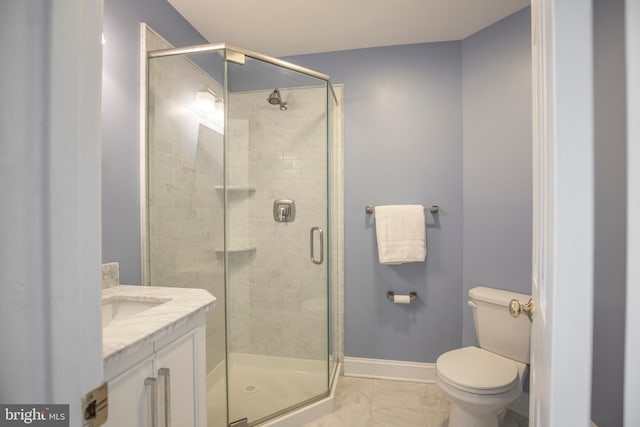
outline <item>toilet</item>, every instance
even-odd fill
[[[470,290],[468,304],[472,310],[475,329],[480,347],[471,346],[450,351],[439,356],[436,362],[436,382],[452,403],[448,427],[498,427],[500,417],[504,415],[507,406],[520,395],[529,358],[531,322],[525,314],[513,319],[509,313],[509,304],[513,298],[525,304],[531,296],[523,294],[485,287],[477,287]]]

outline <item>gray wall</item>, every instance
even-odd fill
[[[462,139],[461,42],[447,42],[355,50],[287,58],[293,62],[329,74],[334,82],[344,84],[345,164],[345,350],[346,356],[432,362],[442,353],[459,346],[461,337],[462,229]],[[378,261],[373,217],[364,213],[367,204],[402,204],[406,203],[438,204],[442,207],[439,216],[427,215],[427,239],[428,253],[426,263],[415,263],[396,266],[381,266]],[[403,293],[416,290],[420,298],[414,305],[396,305],[385,299],[387,290]]]
[[[103,262],[120,261],[120,282],[135,284],[141,283],[140,232],[139,146],[139,22],[146,22],[166,39],[175,46],[181,46],[205,43],[205,39],[184,20],[166,0],[104,0],[104,34],[106,42],[103,48],[103,106],[102,216]]]
[[[462,298],[466,298],[469,288],[481,285],[530,294],[532,229],[531,85],[530,9],[526,8],[471,36],[462,42],[464,139],[463,158],[464,249]],[[463,345],[471,345],[476,343],[471,310],[465,305],[463,309]]]
[[[625,322],[626,214],[626,139],[624,21],[624,0],[596,0],[594,4],[594,44],[595,172],[595,227],[593,357],[592,394],[592,420],[601,427],[622,425],[623,402],[624,348]]]

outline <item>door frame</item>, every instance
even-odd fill
[[[640,265],[637,261],[640,257],[640,188],[637,184],[640,180],[640,123],[637,119],[640,115],[640,2],[636,0],[626,0],[625,8],[627,103],[627,245],[627,277],[625,359],[624,420],[625,427],[640,426],[640,366],[637,362],[640,358],[640,329],[635,318],[635,303],[640,297]]]
[[[532,328],[532,365],[530,407],[530,426],[588,425],[590,418],[593,296],[594,154],[592,4],[577,0],[533,0],[532,5],[533,127],[534,189],[532,294],[536,306]]]

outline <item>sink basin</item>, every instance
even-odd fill
[[[146,300],[124,299],[115,299],[107,301],[103,301],[102,308],[102,319],[103,329],[113,323],[127,320],[145,311],[163,304],[167,300]]]

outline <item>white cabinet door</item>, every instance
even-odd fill
[[[111,427],[151,427],[152,404],[153,394],[151,385],[145,385],[145,379],[150,378],[154,376],[153,367],[153,357],[149,357],[125,372],[108,383],[109,389],[108,419],[104,426]]]
[[[111,366],[108,372],[123,372],[108,382],[109,388],[108,427],[206,427],[206,383],[205,360],[205,329],[201,322],[197,328],[176,331],[152,343],[154,350],[149,352],[147,357],[132,365],[130,361],[120,360],[121,365]]]
[[[154,367],[154,374],[158,378],[159,394],[159,408],[160,426],[166,427],[165,417],[170,417],[170,427],[193,426],[199,426],[198,411],[204,412],[204,408],[198,408],[198,392],[197,388],[198,380],[197,361],[196,357],[198,345],[196,331],[194,331],[157,351]]]

